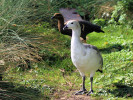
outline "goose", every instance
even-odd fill
[[[93,77],[96,71],[98,71],[102,73],[103,59],[99,51],[96,46],[90,45],[91,44],[82,43],[80,39],[81,29],[79,22],[75,20],[72,20],[68,21],[66,25],[65,24],[64,29],[72,29],[71,47],[71,58],[72,62],[78,70],[79,71],[81,76],[82,76],[83,83],[82,84],[82,89],[74,94],[76,95],[80,95],[86,93],[89,95],[93,93],[93,89],[92,85],[93,81]],[[90,73],[90,77],[91,87],[89,92],[87,93],[87,90],[86,91],[85,84],[85,77],[86,73]]]
[[[80,15],[76,12],[76,9],[71,9],[67,8],[69,9],[61,8],[60,11],[62,13],[55,13],[54,16],[50,17],[53,19],[58,19],[58,28],[59,30],[62,34],[72,36],[72,31],[71,29],[67,29],[63,30],[63,27],[66,25],[64,24],[68,22],[66,21],[73,20],[77,20],[79,23],[81,27],[81,36],[79,37],[82,37],[83,41],[87,42],[86,41],[86,37],[89,33],[94,32],[94,31],[99,33],[100,32],[104,33],[104,32],[101,28],[100,26],[96,25],[82,19]]]

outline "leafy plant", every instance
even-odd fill
[[[115,7],[115,9],[112,13],[111,19],[110,19],[108,23],[113,23],[117,24],[115,23],[122,24],[128,24],[132,27],[133,27],[131,23],[132,23],[132,17],[133,19],[132,14],[131,8],[132,10],[133,8],[132,9],[131,5],[133,2],[132,0],[121,0],[123,1],[119,1],[118,0],[117,5],[113,6]],[[127,20],[128,18],[128,22]]]
[[[92,21],[94,22],[93,23],[103,27],[107,24],[106,23],[105,19],[96,19]]]

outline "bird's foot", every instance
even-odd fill
[[[77,95],[82,95],[88,92],[87,91],[86,89],[84,90],[78,91],[74,94]]]
[[[87,96],[91,96],[89,95],[93,94],[93,90],[90,90],[88,94],[87,92]]]

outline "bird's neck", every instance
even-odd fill
[[[62,18],[60,19],[58,19],[58,28],[60,32],[63,31],[64,23],[64,19]]]
[[[73,45],[73,47],[82,45],[82,43],[80,39],[81,29],[82,28],[75,28],[77,29],[73,29],[72,32],[71,45],[72,47]]]
[[[82,28],[75,28],[77,29],[73,29],[72,32],[72,40],[75,40],[80,41],[81,29]]]
[[[75,30],[72,30],[72,34],[71,43],[71,57],[74,58],[78,59],[78,57],[84,55],[84,53],[85,53],[83,44],[80,39],[81,29],[82,28],[79,28]]]

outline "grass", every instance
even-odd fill
[[[23,71],[21,67],[12,67],[8,68],[5,72],[3,81],[8,81],[6,86],[0,83],[0,88],[4,91],[5,89],[8,93],[3,92],[2,94],[9,95],[9,97],[16,98],[21,94],[24,94],[19,98],[24,99],[41,99],[39,100],[59,99],[63,97],[66,98],[71,98],[72,93],[80,89],[82,81],[81,77],[79,73],[73,65],[70,58],[70,37],[62,35],[54,29],[45,29],[41,25],[37,26],[34,26],[34,30],[31,26],[27,28],[27,33],[30,33],[27,37],[35,47],[39,48],[39,54],[42,58],[42,60],[35,63],[35,62],[30,64],[31,68]],[[98,100],[100,99],[109,100],[115,99],[122,100],[133,99],[133,40],[132,42],[133,36],[133,30],[129,28],[120,26],[115,26],[111,25],[104,28],[105,33],[93,33],[88,35],[87,43],[97,46],[100,50],[104,59],[103,74],[100,73],[96,73],[94,79],[94,94],[90,98]],[[87,75],[86,87],[88,91],[90,87],[89,75]],[[17,97],[15,93],[21,93],[17,95]],[[36,32],[38,34],[33,34]],[[11,92],[14,94],[9,94]],[[4,88],[7,87],[9,88]]]

